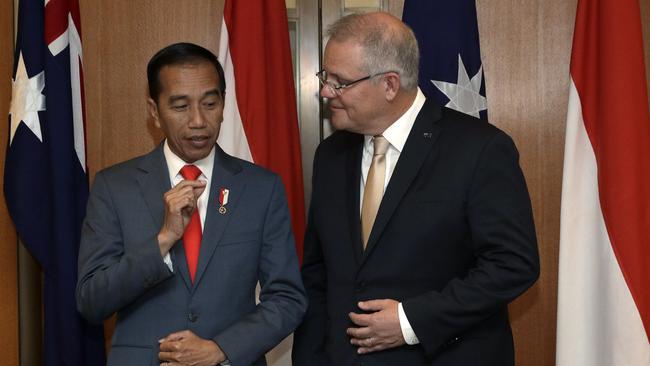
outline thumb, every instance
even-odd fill
[[[186,338],[187,334],[186,330],[177,332],[168,335],[162,339],[159,340],[159,344],[160,343],[168,341],[178,341],[183,339]]]
[[[377,311],[381,310],[386,307],[386,304],[387,300],[370,300],[366,301],[363,301],[358,304],[359,308],[365,311]]]

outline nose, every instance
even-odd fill
[[[190,113],[189,126],[192,128],[201,128],[205,126],[206,122],[205,123],[206,120],[203,115],[200,108],[196,107],[197,108],[192,108]]]
[[[321,97],[329,99],[336,98],[337,96],[335,92],[329,85],[325,84],[324,83],[321,87],[320,92]]]

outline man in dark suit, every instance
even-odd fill
[[[332,124],[338,131],[321,143],[315,154],[311,205],[306,235],[302,275],[310,303],[305,319],[294,335],[293,362],[297,365],[437,365],[514,365],[514,350],[506,305],[527,289],[538,278],[539,264],[530,200],[513,141],[503,132],[486,122],[434,104],[417,88],[419,51],[414,35],[405,24],[384,12],[345,16],[330,27],[320,79],[322,96],[329,100]]]
[[[107,365],[265,365],[264,354],[295,329],[301,320],[307,305],[298,265],[283,186],[278,176],[252,164],[228,155],[216,145],[223,114],[225,86],[223,71],[215,55],[198,45],[181,43],[166,47],[153,56],[148,66],[149,94],[148,106],[155,123],[165,134],[165,141],[152,152],[101,171],[95,176],[82,233],[77,291],[78,310],[89,320],[100,322],[117,311],[117,321]],[[261,288],[260,303],[256,305],[255,290],[258,280]]]

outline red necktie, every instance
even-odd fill
[[[192,282],[194,282],[198,261],[201,241],[202,239],[202,231],[199,213],[198,204],[194,210],[189,223],[184,232],[183,237],[183,243],[189,270]],[[194,165],[185,165],[180,171],[180,172],[184,179],[195,181],[201,174],[201,170]]]

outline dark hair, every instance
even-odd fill
[[[220,84],[219,87],[222,94],[225,94],[226,86],[223,69],[216,56],[210,51],[198,45],[190,43],[175,43],[164,48],[157,52],[150,60],[147,66],[147,73],[149,94],[152,99],[157,102],[160,91],[160,82],[159,78],[160,72],[163,67],[172,65],[191,64],[202,62],[208,62],[214,65],[218,75]]]

